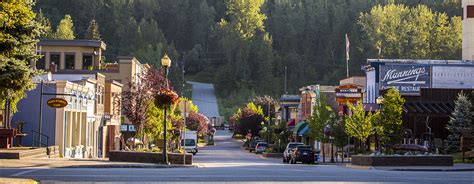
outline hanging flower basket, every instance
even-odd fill
[[[155,106],[159,107],[160,108],[165,108],[169,107],[173,104],[177,103],[179,99],[179,96],[172,90],[168,88],[162,88],[156,95],[154,100]]]

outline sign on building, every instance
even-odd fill
[[[421,88],[429,88],[431,84],[430,85],[430,81],[431,75],[429,66],[421,65],[380,65],[379,80],[380,90],[384,90],[393,87],[395,88],[403,94],[419,94]]]
[[[464,66],[433,66],[432,81],[432,88],[444,88],[465,89],[470,89],[474,88],[474,67]]]
[[[68,103],[65,99],[61,98],[52,98],[47,101],[48,106],[52,107],[53,108],[63,108],[67,106],[68,104]]]
[[[340,104],[344,104],[349,103],[354,104],[362,100],[362,91],[360,86],[354,85],[340,85],[342,86],[338,86],[335,90],[336,96],[336,101]]]

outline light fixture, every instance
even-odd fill
[[[378,105],[383,104],[384,100],[384,97],[383,96],[379,96],[378,98],[377,96],[376,103],[376,104],[380,104]]]
[[[161,63],[162,67],[169,68],[171,65],[171,61],[169,57],[168,57],[166,53],[161,60]]]

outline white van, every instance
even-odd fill
[[[191,153],[194,155],[198,152],[198,148],[197,144],[198,140],[197,135],[197,131],[186,131],[186,132],[182,138],[181,141],[181,146],[187,151],[185,152]]]

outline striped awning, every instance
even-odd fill
[[[405,113],[416,114],[452,114],[450,113],[454,111],[454,105],[453,103],[435,102],[406,102],[403,107],[403,109]]]
[[[300,136],[304,137],[307,136],[308,136],[309,130],[309,126],[305,126],[305,127],[298,131],[297,135]]]

